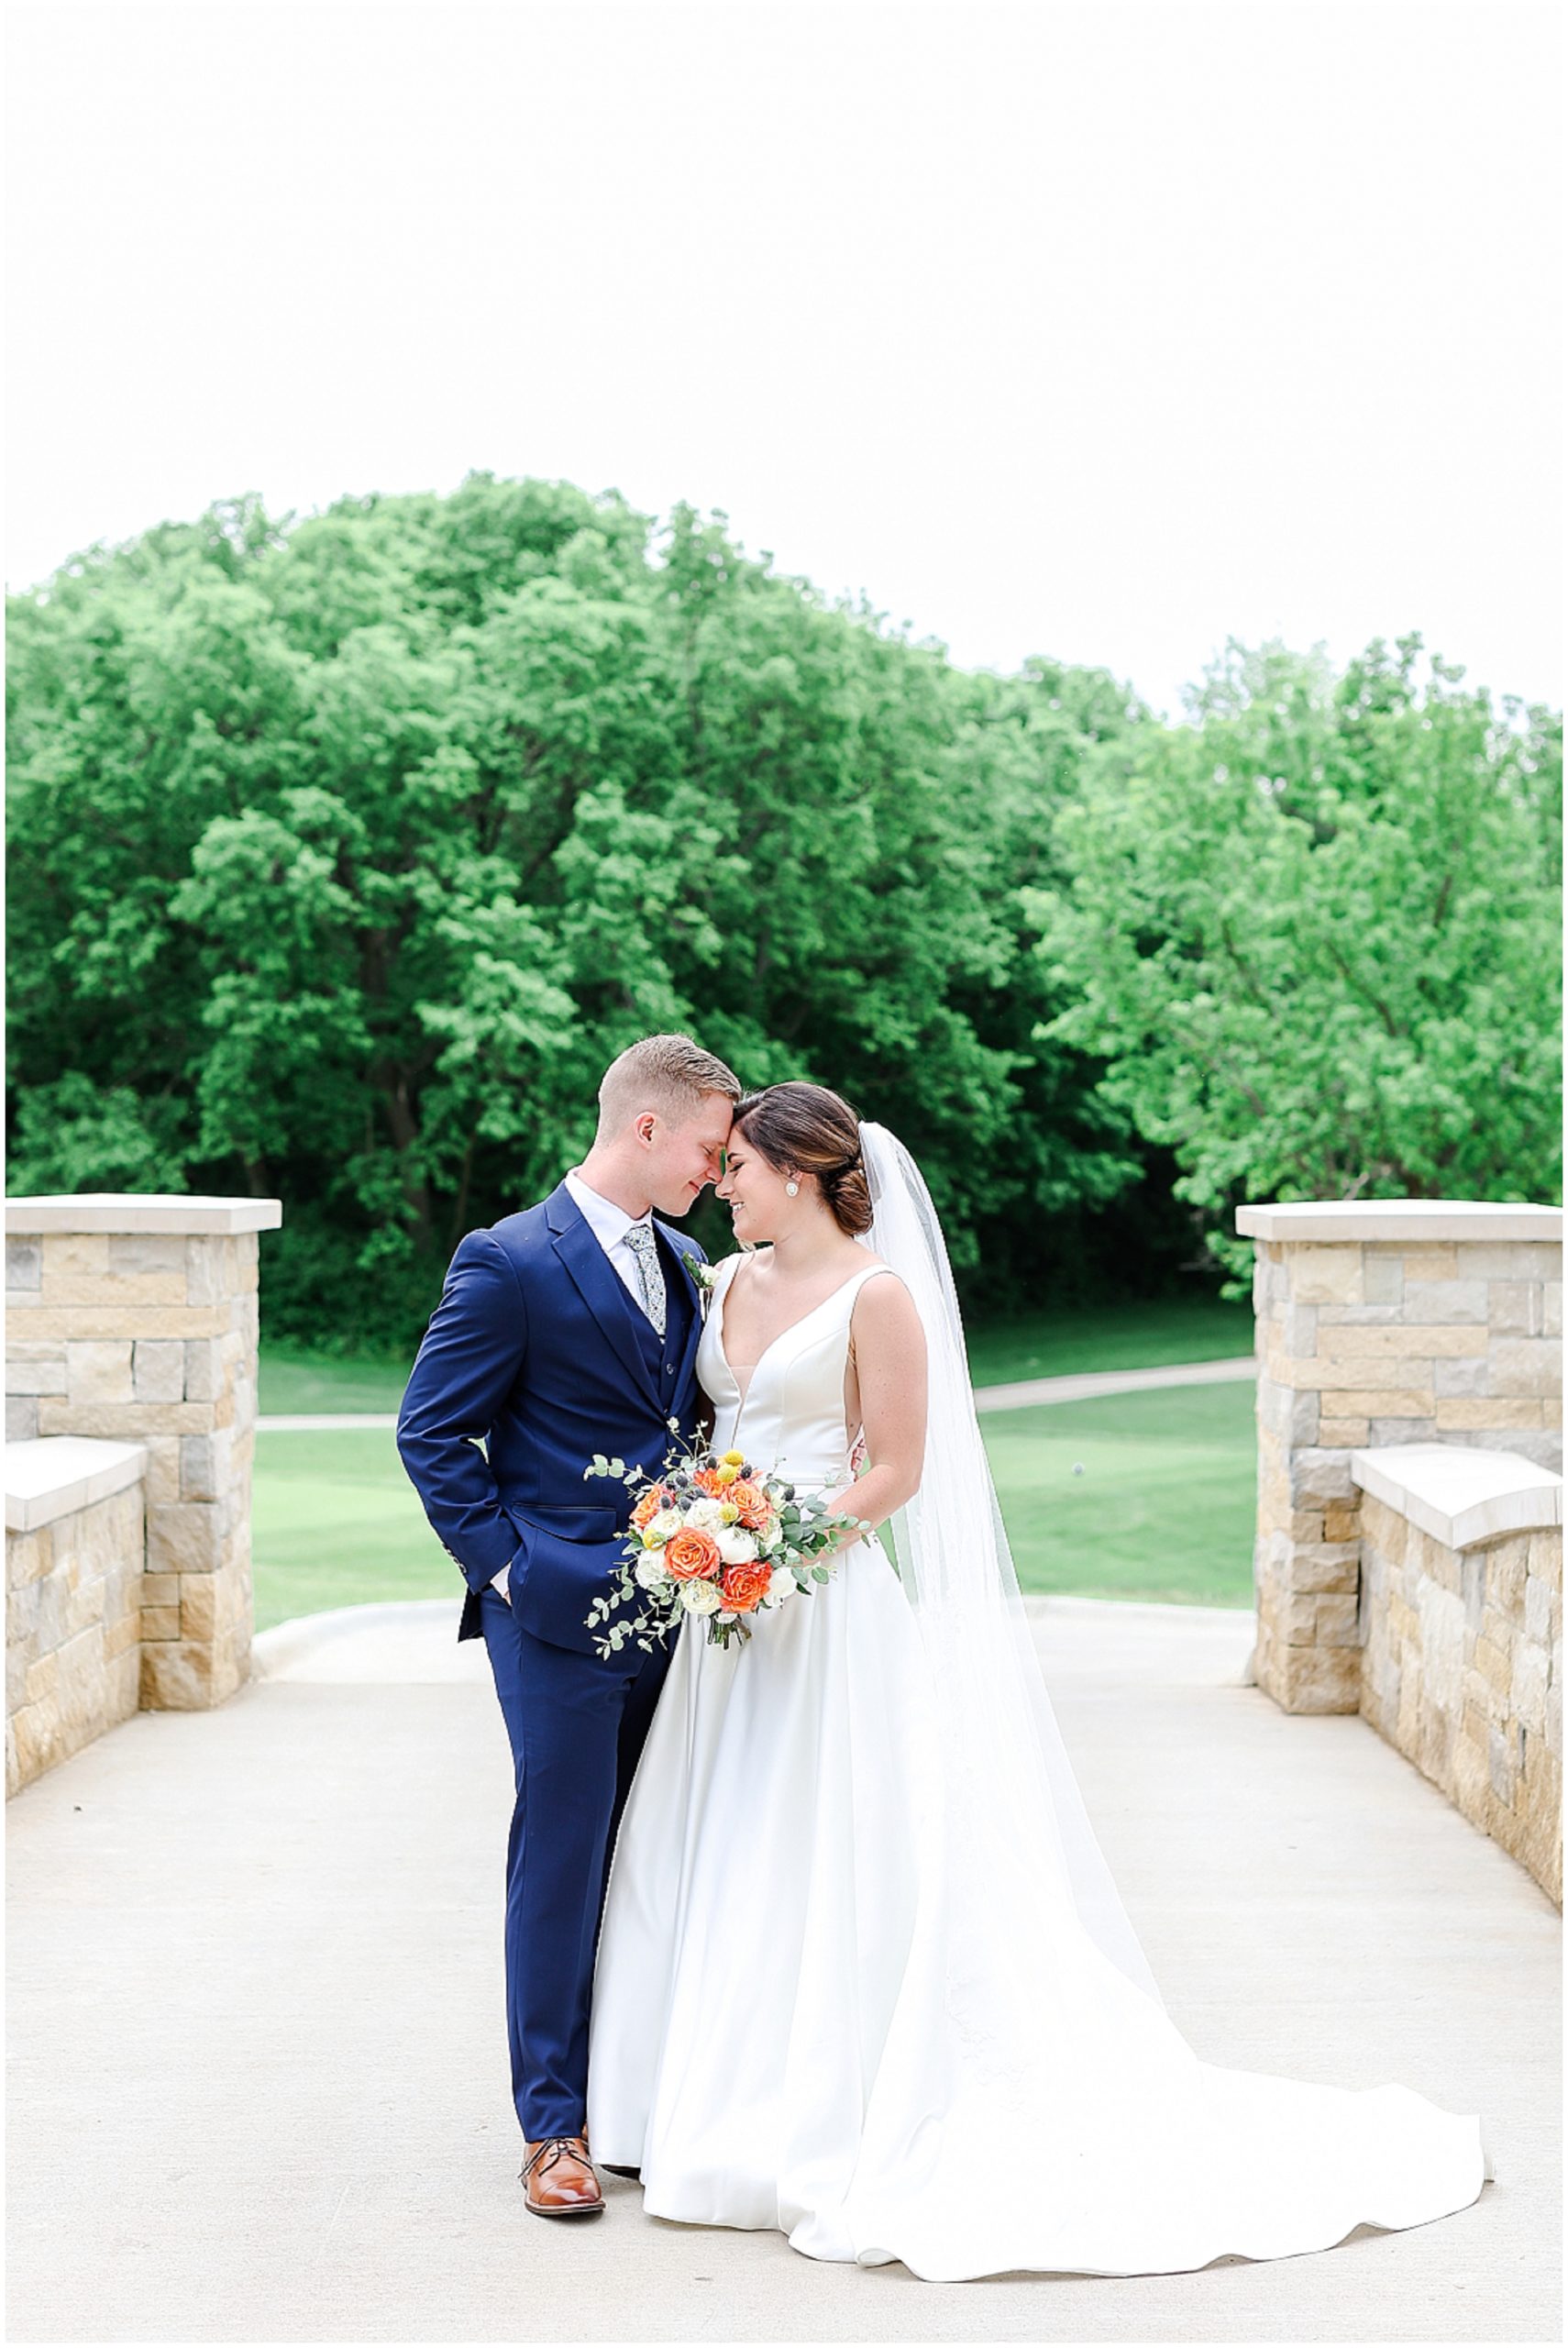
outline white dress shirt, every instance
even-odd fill
[[[635,1254],[626,1243],[625,1235],[635,1221],[651,1227],[651,1207],[638,1219],[592,1189],[574,1168],[565,1175],[565,1186],[640,1312],[646,1312]],[[508,1567],[493,1577],[493,1586],[504,1597],[508,1597],[507,1581]]]

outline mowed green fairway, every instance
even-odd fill
[[[1130,1600],[1245,1607],[1253,1603],[1252,1558],[1255,1490],[1254,1388],[1244,1381],[1207,1387],[1174,1388],[988,1415],[980,1418],[1021,1584],[1025,1591],[1082,1594]]]
[[[1021,1583],[1025,1590],[1237,1606],[1250,1605],[1254,1466],[1252,1385],[1172,1389],[986,1416],[981,1420]],[[461,1578],[433,1535],[399,1461],[391,1430],[258,1434],[253,1525],[257,1627],[330,1607],[398,1598],[462,1598]]]

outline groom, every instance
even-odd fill
[[[515,1797],[507,1857],[504,1960],[513,2091],[525,2141],[525,2205],[541,2217],[589,2216],[604,2206],[584,2138],[590,1999],[600,1913],[615,1830],[669,1658],[629,1642],[607,1660],[597,1654],[585,1618],[618,1558],[631,1503],[623,1485],[583,1482],[595,1452],[657,1468],[674,1439],[669,1421],[692,1433],[700,1397],[694,1370],[701,1312],[690,1266],[705,1259],[694,1242],[652,1215],[683,1216],[719,1175],[739,1085],[729,1068],[684,1036],[658,1035],[635,1044],[610,1066],[600,1087],[598,1132],[587,1156],[542,1202],[468,1235],[458,1246],[406,1387],[397,1429],[398,1449],[435,1529],[469,1583],[458,1637],[483,1635],[513,1757]]]

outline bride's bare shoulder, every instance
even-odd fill
[[[854,1299],[853,1316],[857,1325],[907,1327],[911,1321],[917,1327],[920,1322],[911,1293],[902,1277],[881,1257],[873,1257],[869,1268],[889,1277],[865,1278]]]

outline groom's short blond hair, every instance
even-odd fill
[[[645,1037],[620,1054],[608,1068],[599,1089],[598,1141],[607,1140],[644,1110],[652,1109],[679,1124],[696,1113],[705,1093],[718,1092],[734,1103],[741,1098],[743,1087],[726,1064],[683,1034],[660,1034]]]

